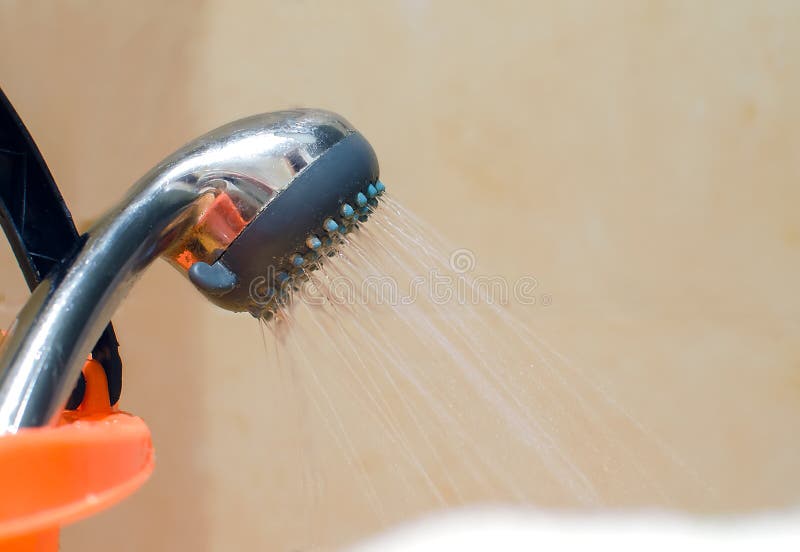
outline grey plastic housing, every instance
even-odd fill
[[[290,256],[307,249],[305,242],[309,234],[322,234],[322,222],[329,217],[338,221],[341,204],[351,203],[356,195],[378,180],[379,168],[375,152],[365,138],[358,132],[353,132],[342,139],[311,164],[303,168],[287,188],[282,191],[260,212],[231,244],[218,260],[212,264],[198,263],[190,268],[189,277],[196,287],[205,294],[210,301],[228,310],[257,313],[263,305],[261,298],[253,295],[253,282],[266,282],[267,286],[279,286],[273,280],[288,265]]]

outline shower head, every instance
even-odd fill
[[[247,311],[256,316],[270,314],[280,300],[282,288],[315,266],[320,256],[338,235],[346,233],[367,216],[384,186],[378,180],[378,164],[374,152],[366,140],[343,119],[329,112],[302,110],[256,116],[226,125],[199,139],[177,154],[180,178],[206,193],[204,200],[198,203],[192,221],[165,252],[165,257],[180,270],[214,303],[231,311]]]
[[[221,127],[187,144],[147,173],[120,204],[112,209],[85,235],[81,246],[43,279],[20,312],[0,350],[0,433],[46,424],[57,417],[79,375],[83,362],[130,286],[154,258],[162,256],[183,273],[210,301],[229,310],[267,317],[280,302],[284,285],[307,274],[340,236],[364,221],[384,188],[378,180],[378,164],[372,147],[348,122],[333,113],[315,110],[293,110],[249,117]]]

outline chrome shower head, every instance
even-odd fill
[[[344,233],[365,216],[383,187],[378,181],[378,163],[371,146],[349,123],[334,114],[321,111],[302,110],[261,115],[238,121],[217,129],[176,154],[179,179],[207,192],[205,198],[196,205],[191,224],[185,226],[163,255],[177,268],[186,274],[199,290],[217,305],[232,311],[247,311],[256,316],[268,315],[275,307],[283,285],[314,265],[319,253],[336,235]]]
[[[226,309],[262,316],[274,309],[282,283],[314,265],[320,250],[339,233],[346,233],[366,217],[384,187],[378,180],[378,164],[372,147],[347,121],[332,113],[315,110],[293,110],[250,117],[225,125],[191,142],[150,170],[119,205],[108,212],[86,235],[81,247],[54,269],[33,292],[0,348],[0,433],[47,424],[58,415],[80,373],[83,362],[132,283],[156,257],[163,256],[188,277],[207,298]]]

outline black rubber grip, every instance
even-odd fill
[[[74,251],[81,242],[70,213],[37,147],[5,94],[0,89],[0,223],[8,239],[29,288],[33,290],[55,265]],[[110,322],[92,351],[92,356],[102,364],[107,378],[110,401],[113,406],[120,398],[122,385],[122,365],[118,349],[118,342]],[[82,375],[67,404],[67,408],[76,408],[84,398],[85,382]]]

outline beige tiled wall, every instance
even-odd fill
[[[800,270],[800,56],[800,5],[791,1],[465,2],[432,0],[259,2],[207,0],[188,2],[4,2],[0,8],[0,83],[30,128],[78,220],[85,227],[151,165],[192,136],[241,115],[300,105],[320,106],[345,114],[374,144],[393,194],[458,244],[476,251],[479,272],[511,276],[534,274],[554,301],[549,307],[522,311],[556,347],[602,378],[621,403],[685,457],[716,490],[720,507],[739,511],[792,504],[800,497],[798,422],[800,418],[800,295],[796,289]],[[123,406],[150,422],[158,452],[158,471],[141,492],[119,507],[65,531],[64,549],[175,550],[282,549],[287,535],[260,529],[258,492],[246,494],[242,474],[263,474],[259,489],[269,493],[269,455],[243,453],[238,465],[224,470],[214,460],[228,440],[210,420],[219,409],[249,418],[255,406],[215,392],[215,382],[229,366],[245,366],[264,353],[253,321],[223,313],[204,303],[179,275],[161,262],[144,277],[115,318],[127,368]],[[4,249],[0,312],[6,325],[25,293]]]

